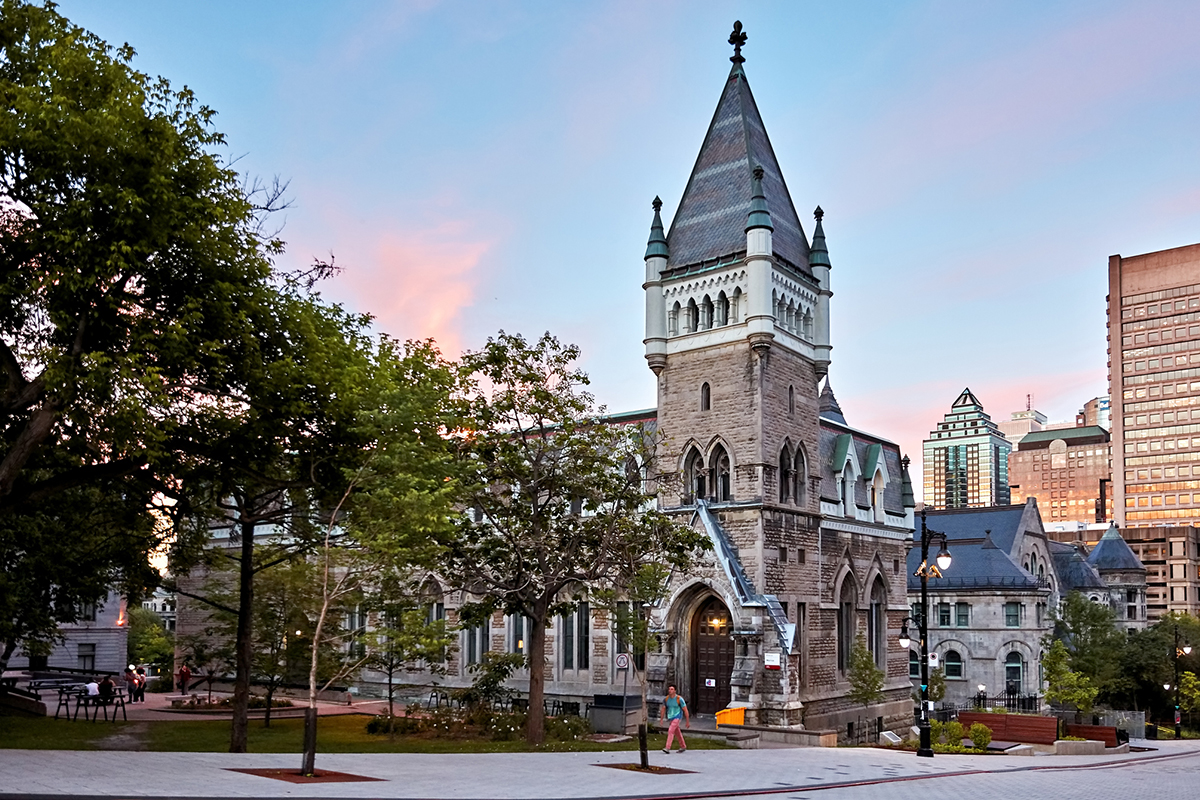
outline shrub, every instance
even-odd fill
[[[571,741],[592,733],[591,723],[585,718],[571,715],[567,716],[550,717],[546,718],[546,737],[558,741]]]
[[[931,720],[929,724],[930,726],[930,736],[931,742],[940,742],[942,739],[945,732],[945,724],[938,720]]]
[[[412,717],[394,717],[390,718],[386,715],[380,715],[369,720],[366,726],[366,730],[370,735],[387,734],[390,727],[395,733],[403,735],[415,733],[421,730],[420,719]]]
[[[960,745],[964,736],[964,725],[956,720],[947,721],[944,728],[946,741],[948,745]]]
[[[972,724],[969,731],[969,736],[977,749],[985,750],[992,740],[992,729],[980,722]]]
[[[493,740],[500,741],[509,741],[519,737],[525,726],[526,715],[523,711],[513,713],[497,713],[492,716],[489,729]]]

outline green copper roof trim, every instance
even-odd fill
[[[831,467],[834,471],[839,473],[843,469],[853,441],[852,435],[848,434],[839,434],[836,440]]]
[[[763,177],[764,171],[762,165],[756,165],[752,173],[752,197],[745,230],[747,232],[756,229],[774,230],[763,187]]]
[[[879,462],[882,455],[882,445],[875,443],[869,445],[867,450],[864,471],[864,476],[869,480],[874,476],[876,466]]]
[[[822,222],[824,212],[818,204],[814,212],[816,223],[809,251],[809,268],[818,267],[831,268]]]
[[[657,195],[652,204],[654,214],[645,259],[656,257],[669,258],[669,249],[660,212],[662,205],[661,200]]]

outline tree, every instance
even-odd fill
[[[1053,704],[1074,706],[1081,715],[1090,713],[1099,690],[1088,677],[1079,672],[1072,670],[1069,665],[1069,653],[1061,640],[1054,640],[1042,658],[1042,666],[1047,686],[1044,699]]]
[[[848,676],[851,688],[847,697],[866,706],[883,699],[884,672],[877,665],[864,637],[860,635],[851,650]]]
[[[604,423],[591,395],[586,392],[587,376],[572,367],[580,352],[547,334],[535,342],[501,332],[480,351],[464,355],[464,364],[479,381],[472,395],[473,422],[463,439],[462,505],[472,511],[460,518],[459,532],[444,553],[442,573],[478,600],[465,604],[460,614],[468,625],[482,620],[498,609],[531,622],[524,649],[529,663],[529,706],[525,739],[535,745],[544,740],[545,629],[556,615],[572,612],[591,591],[622,588],[645,563],[662,563],[677,569],[687,567],[705,537],[653,509],[654,438],[640,427]]]
[[[246,311],[248,299],[263,307],[272,293],[270,257],[280,246],[261,231],[262,215],[279,203],[277,190],[256,195],[215,152],[225,141],[211,126],[212,110],[197,104],[192,93],[132,69],[133,48],[112,48],[46,6],[0,1],[0,92],[6,111],[0,119],[0,339],[0,568],[8,576],[38,575],[42,589],[9,579],[0,590],[1,670],[17,646],[43,647],[84,603],[96,601],[114,586],[136,597],[155,580],[146,558],[169,531],[150,514],[154,497],[174,495],[182,426],[232,382],[246,361],[238,349],[255,324]]]
[[[373,436],[362,426],[363,404],[374,399],[374,392],[361,383],[374,377],[374,352],[364,330],[368,320],[345,313],[340,307],[323,305],[307,285],[293,278],[284,280],[265,305],[251,304],[246,313],[257,322],[245,340],[239,379],[214,396],[212,406],[194,415],[186,437],[190,459],[182,476],[182,489],[196,510],[195,528],[206,532],[214,526],[229,527],[232,546],[214,549],[209,562],[225,560],[236,572],[237,591],[222,603],[176,586],[176,592],[210,605],[233,622],[235,676],[230,752],[246,751],[250,684],[254,662],[255,578],[260,571],[312,548],[320,530],[320,509],[333,503],[345,485],[344,468],[355,461]],[[188,571],[190,558],[185,548],[176,548],[172,565],[176,572]],[[256,544],[266,536],[273,558],[256,558]]]
[[[167,630],[160,616],[155,612],[140,606],[129,608],[128,618],[127,658],[129,662],[136,665],[145,664],[152,664],[158,674],[167,676],[167,683],[170,684],[174,657],[174,636]]]
[[[447,628],[445,621],[432,618],[428,604],[422,602],[419,589],[413,588],[411,574],[386,571],[374,582],[366,607],[377,615],[378,623],[366,632],[367,666],[386,675],[389,738],[394,738],[394,705],[395,677],[413,668],[417,662],[424,662],[427,668],[436,673],[445,672],[445,651],[453,644],[454,636]]]
[[[316,702],[318,691],[366,664],[367,656],[344,647],[361,632],[338,627],[339,619],[351,605],[360,607],[373,589],[387,584],[389,577],[430,566],[441,553],[452,530],[451,511],[457,497],[455,433],[462,428],[461,377],[458,367],[443,360],[432,342],[409,342],[402,345],[385,338],[377,350],[373,371],[360,384],[358,426],[365,434],[364,444],[343,468],[344,490],[336,505],[321,517],[326,521],[319,548],[315,553],[318,591],[313,627],[302,771],[310,775],[315,767],[317,725]],[[320,658],[323,646],[345,656],[323,672]]]
[[[1059,609],[1052,611],[1053,632],[1045,637],[1042,644],[1048,651],[1055,640],[1061,641],[1065,648],[1070,669],[1084,676],[1102,692],[1116,678],[1117,662],[1113,657],[1124,645],[1124,636],[1117,628],[1112,610],[1108,606],[1092,602],[1079,592],[1070,592],[1061,602]]]

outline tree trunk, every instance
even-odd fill
[[[529,665],[529,703],[526,726],[526,741],[532,745],[541,745],[545,738],[545,713],[544,706],[546,613],[549,605],[548,601],[539,601],[531,610],[530,619],[532,629],[529,633],[528,661]]]
[[[395,736],[394,724],[393,671],[390,667],[387,671],[388,713],[388,718],[389,740],[394,740]]]
[[[229,752],[235,753],[247,752],[249,691],[251,662],[252,610],[254,578],[254,566],[253,561],[255,524],[244,519],[240,524],[241,534],[241,558],[239,572],[239,600],[235,647],[235,684],[231,703],[232,711],[231,738]]]
[[[301,773],[306,776],[313,776],[315,772],[315,764],[317,725],[317,708],[311,704],[305,711],[304,750]]]
[[[14,637],[5,640],[3,649],[0,653],[0,674],[7,669],[8,664],[12,654],[17,646],[17,639]]]
[[[266,705],[264,716],[264,727],[269,728],[271,721],[272,704],[275,688],[275,684],[270,684],[267,688],[265,697]]]

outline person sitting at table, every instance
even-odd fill
[[[100,694],[99,687],[97,683],[94,678],[86,684],[86,692],[88,696],[96,696]]]
[[[111,675],[105,675],[98,685],[98,692],[100,697],[107,699],[113,697],[115,693],[115,683],[113,680]]]

